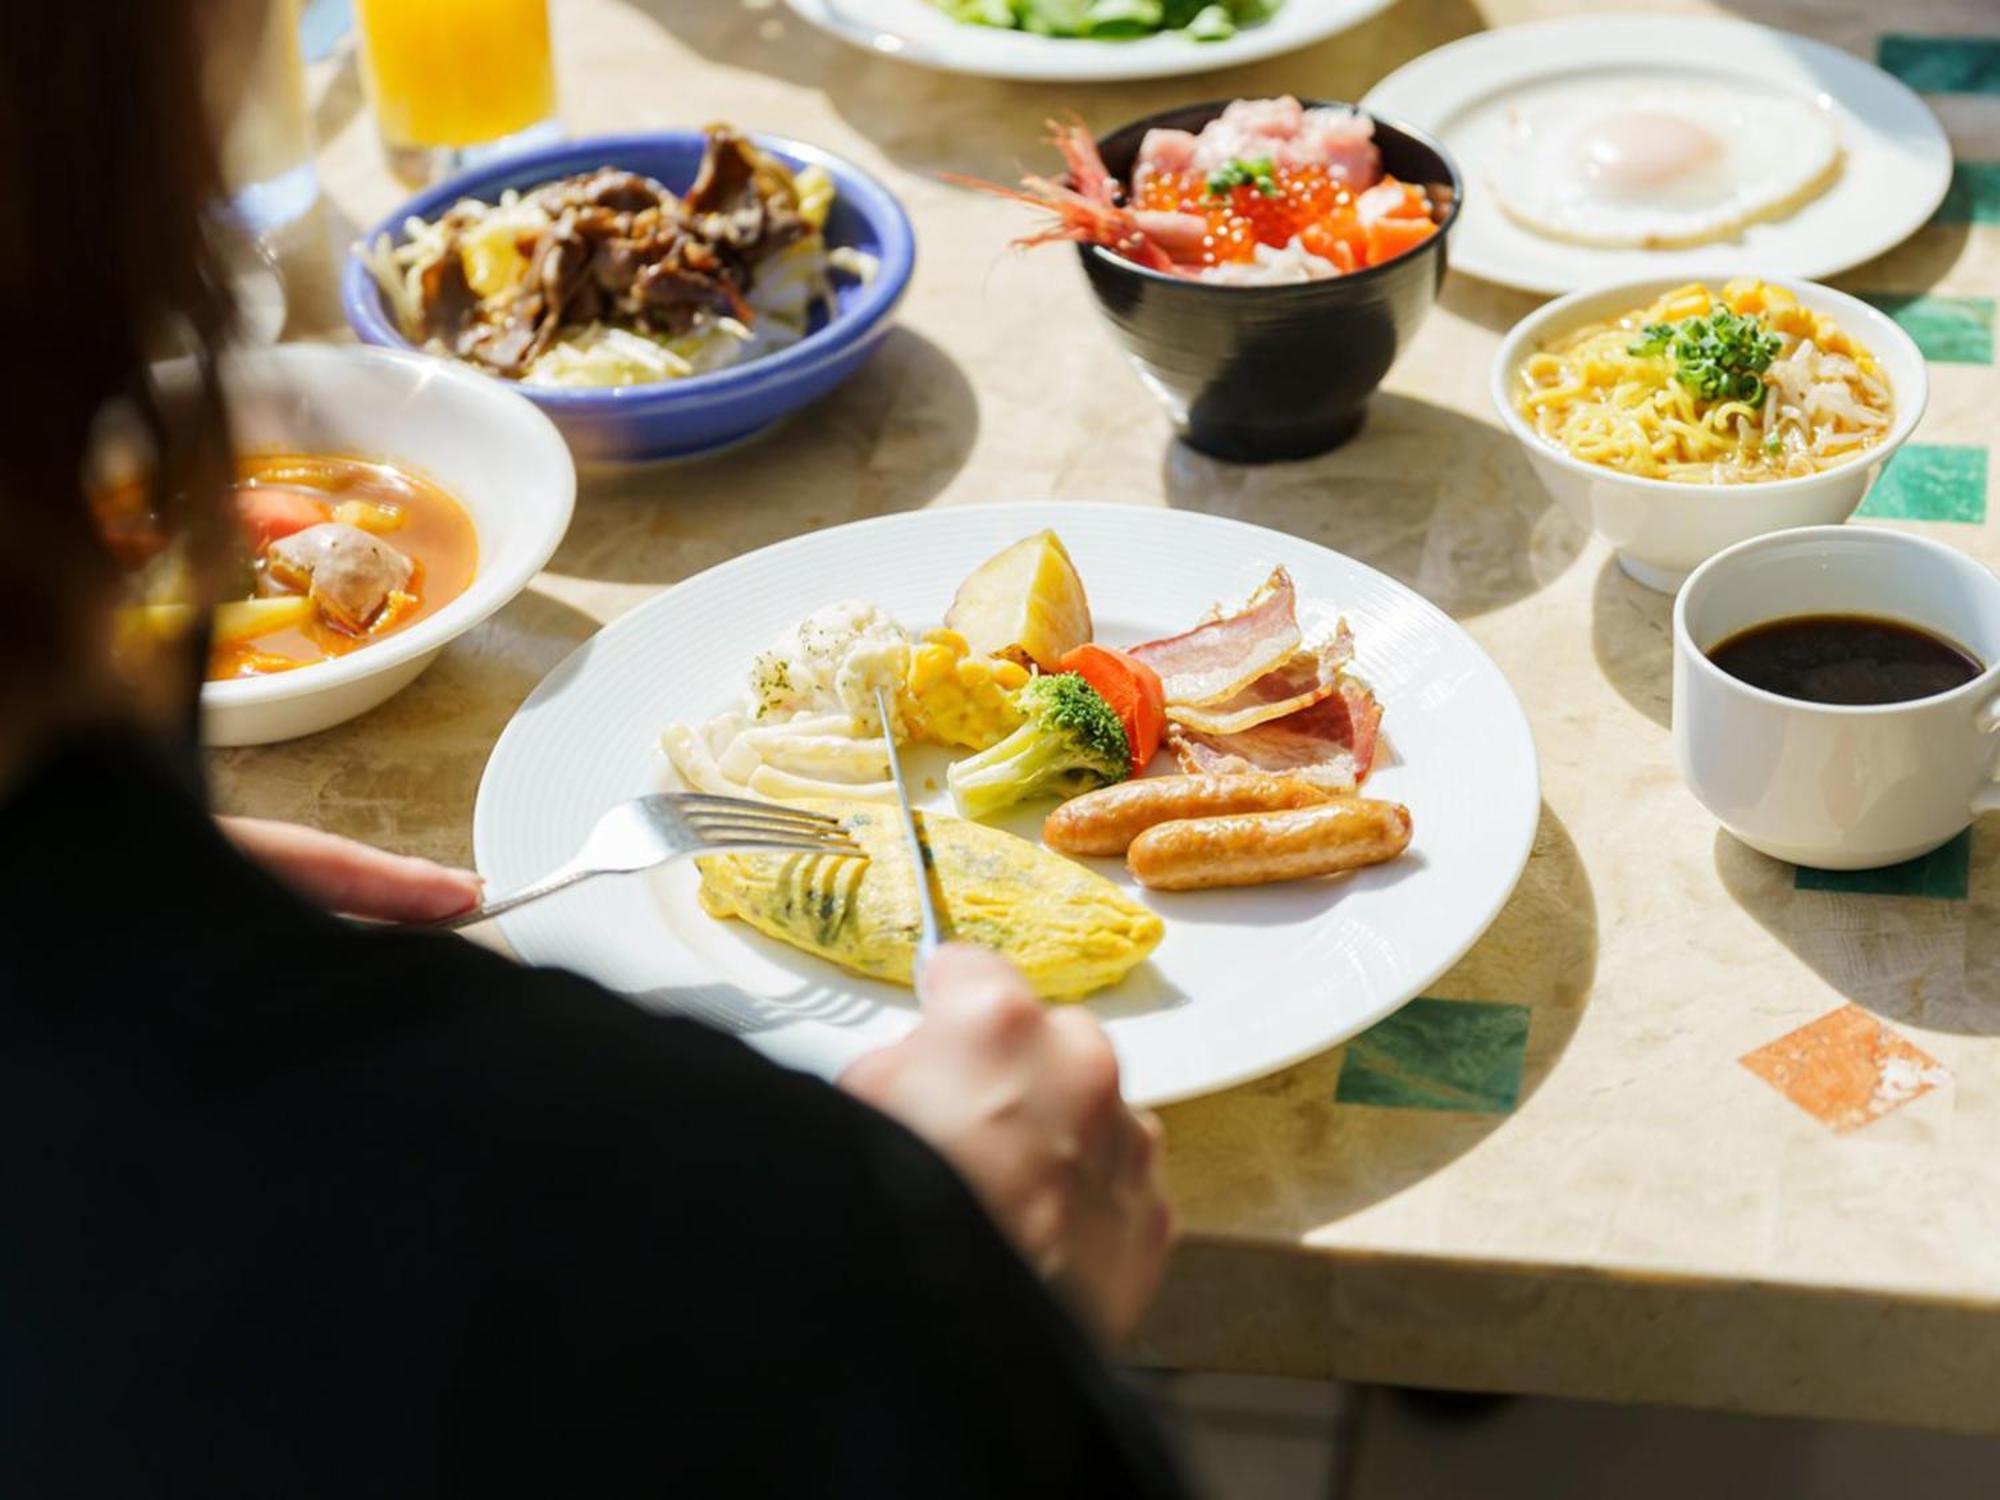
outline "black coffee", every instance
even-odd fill
[[[1778,695],[1822,704],[1861,705],[1906,702],[1950,691],[1978,676],[1984,669],[1979,660],[1957,644],[1921,628],[1890,619],[1855,615],[1811,615],[1786,618],[1754,626],[1725,639],[1707,654],[1718,667],[1739,680]]]

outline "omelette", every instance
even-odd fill
[[[1148,956],[1163,937],[1162,921],[1109,881],[1082,866],[1001,830],[954,818],[918,814],[931,866],[932,890],[946,935],[1004,953],[1020,967],[1036,993],[1048,1000],[1074,1000],[1118,981]],[[712,917],[740,919],[762,933],[863,975],[910,986],[920,922],[907,842],[896,807],[856,801],[812,799],[795,803],[840,817],[870,857],[866,861],[819,855],[721,855],[701,858],[700,904]]]

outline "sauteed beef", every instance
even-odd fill
[[[606,320],[668,336],[685,333],[703,312],[751,322],[754,316],[745,298],[759,262],[809,233],[788,175],[770,168],[742,137],[726,127],[711,127],[701,168],[685,200],[650,178],[608,167],[546,185],[530,195],[554,222],[522,239],[518,246],[531,268],[521,283],[481,305],[457,253],[447,253],[424,271],[421,281],[422,334],[505,377],[518,378],[554,342],[562,328]],[[460,235],[479,210],[455,207],[440,220],[455,252]]]

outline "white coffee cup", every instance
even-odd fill
[[[1732,546],[1696,568],[1680,591],[1674,609],[1673,737],[1677,763],[1688,788],[1730,833],[1757,850],[1786,861],[1829,869],[1873,868],[1918,857],[1956,836],[1981,812],[2000,808],[2000,578],[1952,547],[1906,533],[1857,526],[1820,526],[1775,533]],[[1817,614],[1864,615],[1915,625],[1965,648],[1985,666],[1979,676],[1949,692],[1901,703],[1858,706],[1821,704],[1780,696],[1742,682],[1717,667],[1706,654],[1743,629],[1791,617]]]

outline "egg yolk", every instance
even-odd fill
[[[1686,187],[1715,168],[1725,155],[1725,144],[1717,134],[1687,118],[1667,112],[1633,112],[1602,117],[1580,131],[1576,143],[1579,170],[1598,196],[1621,201],[1640,201],[1671,188]]]

